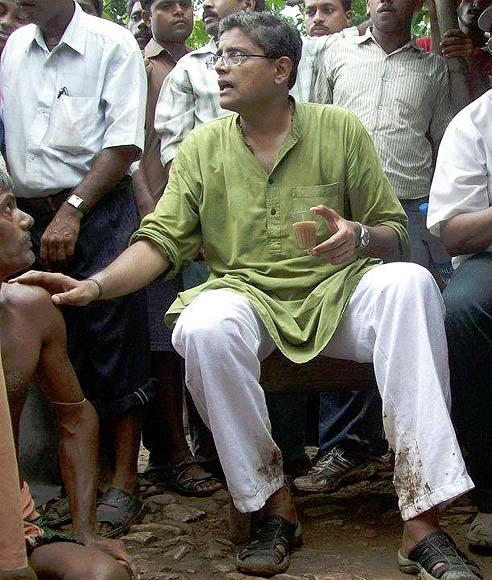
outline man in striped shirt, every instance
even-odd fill
[[[450,258],[444,253],[436,259],[436,239],[427,234],[424,216],[419,217],[419,206],[428,199],[433,166],[433,150],[436,151],[445,129],[452,117],[449,99],[449,80],[445,61],[441,57],[421,51],[410,37],[411,20],[414,12],[422,6],[421,0],[369,0],[369,8],[373,24],[363,36],[337,41],[325,56],[316,81],[314,102],[330,103],[350,109],[358,116],[371,136],[387,176],[409,218],[409,231],[411,243],[412,260],[434,271],[441,261],[448,262]]]

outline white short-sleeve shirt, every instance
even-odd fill
[[[35,25],[24,26],[12,34],[3,52],[1,77],[7,158],[14,185],[14,192],[20,197],[43,197],[80,184],[102,149],[118,146],[136,146],[143,150],[146,96],[146,78],[141,53],[133,36],[122,26],[85,14],[75,2],[75,12],[59,44],[50,52],[46,46],[41,30]]]
[[[439,149],[433,181],[431,186],[427,224],[430,231],[436,236],[440,236],[440,224],[460,214],[482,211],[492,206],[492,90],[489,91],[473,102],[456,115],[446,130]],[[453,265],[455,269],[469,255],[464,255],[453,258]],[[492,251],[490,246],[487,251]]]

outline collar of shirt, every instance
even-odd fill
[[[379,44],[375,38],[372,32],[372,27],[369,27],[364,35],[360,36],[349,36],[350,40],[355,44],[361,45],[371,40],[378,46],[381,48]],[[414,49],[419,52],[424,52],[421,48],[416,45],[416,39],[412,38],[406,43],[391,53],[388,54],[388,56],[391,54],[395,54],[401,51],[409,49]]]
[[[204,46],[194,50],[190,53],[191,55],[206,54],[216,54],[218,48],[216,43],[214,39],[212,37],[209,42],[205,45]]]
[[[168,57],[169,57],[174,64],[176,64],[177,60],[168,50],[153,39],[151,39],[144,49],[144,57],[148,59],[156,58],[157,57],[164,53]]]
[[[290,94],[288,98],[292,106],[291,125],[289,133],[278,153],[277,159],[270,174],[273,174],[287,154],[297,143],[301,136],[303,131],[303,125],[302,120],[296,105],[296,100]],[[237,114],[235,121],[236,127],[241,139],[243,140],[245,145],[251,152],[254,155],[253,151],[246,139],[240,123],[241,119],[240,115]]]
[[[86,44],[86,23],[85,19],[87,16],[76,2],[74,2],[75,9],[74,14],[61,39],[57,46],[64,44],[70,47],[81,55],[84,55]],[[41,49],[48,50],[43,34],[39,26],[34,26],[32,30],[32,42],[28,44],[27,50],[31,49],[35,41]]]

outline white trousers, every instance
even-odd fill
[[[395,263],[375,267],[363,276],[350,301],[334,336],[322,353],[327,356],[363,362],[373,362],[378,386],[383,405],[383,422],[388,441],[395,453],[394,482],[403,519],[408,520],[435,506],[458,496],[474,487],[467,473],[449,415],[450,399],[447,347],[443,321],[444,307],[440,293],[431,275],[422,266],[406,263]],[[264,393],[259,383],[261,361],[275,349],[274,343],[250,302],[239,294],[225,289],[206,291],[195,299],[181,314],[173,334],[173,345],[185,360],[187,386],[202,418],[212,432],[230,493],[238,510],[248,512],[259,510],[269,497],[283,485],[282,456],[272,437]]]

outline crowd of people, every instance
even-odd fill
[[[206,497],[225,487],[240,513],[262,512],[252,536],[236,557],[242,573],[269,577],[288,569],[291,551],[302,543],[302,528],[291,491],[326,492],[358,479],[369,462],[392,463],[404,532],[396,561],[400,571],[428,580],[471,580],[483,578],[480,569],[439,526],[439,509],[470,491],[478,511],[467,536],[471,547],[492,548],[492,391],[491,386],[492,302],[487,280],[492,264],[492,184],[488,169],[492,161],[492,142],[487,128],[492,110],[490,33],[492,29],[492,1],[462,0],[457,9],[459,28],[417,39],[411,37],[411,22],[423,0],[368,0],[368,21],[353,27],[350,0],[304,0],[306,37],[283,18],[266,10],[262,0],[203,0],[203,20],[210,42],[192,51],[185,44],[193,29],[193,0],[128,0],[128,30],[102,18],[102,0],[0,0],[1,136],[5,165],[0,171],[0,341],[4,380],[0,381],[1,459],[6,502],[0,544],[0,578],[64,578],[72,580],[113,580],[138,578],[138,571],[119,538],[142,516],[141,489],[162,483],[184,496]],[[280,413],[270,406],[261,385],[261,362],[275,350],[299,365],[319,355],[373,364],[378,390],[321,394],[318,455],[308,466],[304,450],[304,399],[287,398]],[[34,377],[54,409],[60,434],[59,459],[64,491],[38,514],[27,481],[17,474],[14,450],[19,441],[21,412]],[[447,58],[465,58],[469,106],[453,112]],[[313,242],[300,248],[290,216],[305,211],[316,226]],[[147,469],[139,476],[137,466],[141,442],[150,451]],[[71,535],[56,529],[72,521]]]

